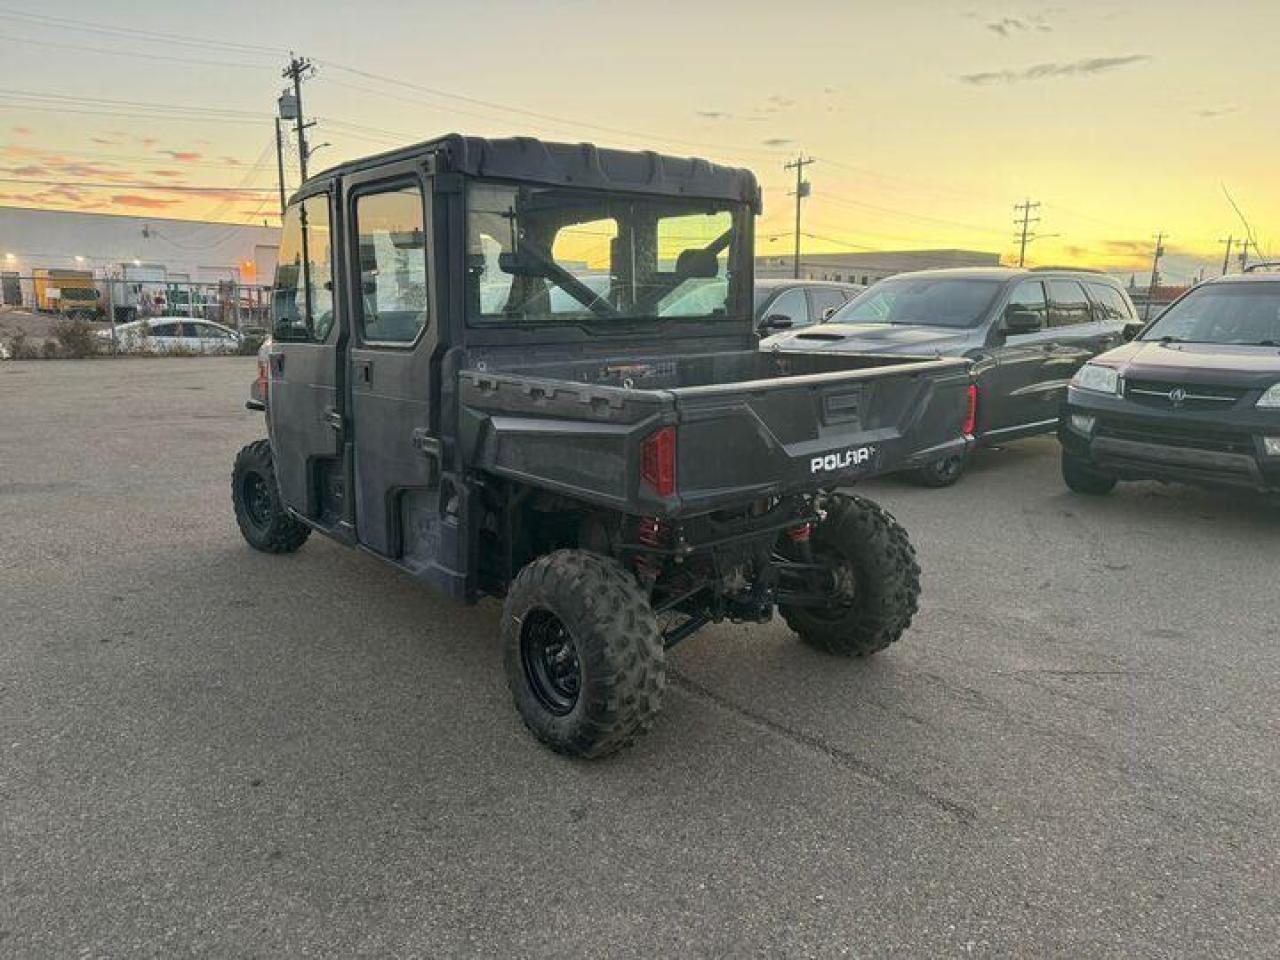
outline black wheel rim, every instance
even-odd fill
[[[273,513],[273,503],[270,490],[264,478],[259,473],[250,473],[245,476],[242,486],[242,497],[248,518],[255,527],[261,528],[270,525]]]
[[[576,646],[569,632],[560,619],[547,609],[530,610],[523,620],[520,638],[522,663],[528,684],[542,706],[554,715],[561,716],[571,713],[578,700],[581,684],[581,669]]]

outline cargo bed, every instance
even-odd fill
[[[741,351],[608,362],[580,360],[458,372],[459,439],[463,461],[479,469],[630,514],[669,517],[691,516],[764,497],[834,487],[881,473],[906,469],[966,448],[969,439],[963,434],[969,381],[968,362],[961,359],[926,359],[885,356],[780,354]],[[676,429],[675,484],[672,494],[662,497],[641,482],[641,447],[646,438],[667,425]]]

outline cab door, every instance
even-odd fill
[[[433,387],[432,357],[438,341],[432,308],[435,285],[430,245],[430,195],[419,166],[406,162],[370,172],[349,181],[345,204],[353,339],[349,355],[350,424],[354,440],[354,501],[357,535],[362,544],[391,559],[404,559],[407,553],[421,554],[434,537],[406,522],[410,517],[419,524],[438,514],[432,499],[438,495],[437,427],[431,400]]]
[[[323,526],[332,527],[344,518],[344,492],[341,346],[345,331],[335,308],[332,239],[332,196],[322,188],[295,202],[286,210],[272,295],[272,342],[268,356],[269,371],[268,420],[276,475],[283,501],[298,513]]]

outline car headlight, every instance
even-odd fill
[[[1084,390],[1115,395],[1119,393],[1119,376],[1118,371],[1110,367],[1089,363],[1081,367],[1071,382],[1071,386]]]
[[[1277,383],[1268,389],[1262,396],[1257,403],[1257,408],[1270,409],[1280,409],[1280,383]]]

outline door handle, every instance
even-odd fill
[[[326,407],[323,413],[323,419],[333,429],[339,431],[343,430],[343,418],[341,412],[333,407]]]
[[[354,360],[353,364],[356,382],[365,385],[371,385],[372,379],[372,360]]]

